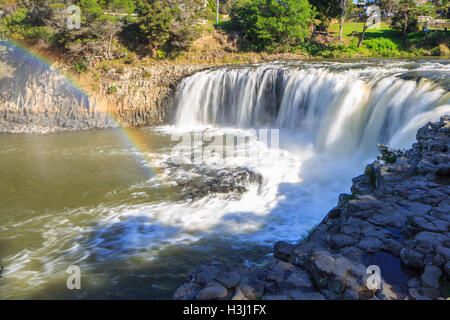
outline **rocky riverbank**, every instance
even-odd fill
[[[307,238],[294,245],[284,242],[277,242],[274,246],[273,255],[263,267],[232,269],[219,262],[213,262],[195,269],[188,275],[185,283],[174,293],[174,299],[376,299],[444,299],[450,296],[450,238],[449,234],[450,218],[450,116],[441,117],[440,122],[427,124],[417,132],[417,142],[406,152],[388,152],[381,158],[366,167],[364,174],[354,178],[350,194],[340,194],[337,206],[331,210]],[[378,266],[381,278],[380,286],[373,288],[374,274],[368,273],[368,266]]]
[[[89,85],[76,84],[63,75],[34,56],[5,42],[0,45],[7,48],[2,52],[1,61],[8,69],[7,74],[0,74],[0,132],[15,133],[42,133],[65,130],[74,130],[117,127],[138,127],[159,124],[170,117],[170,108],[176,87],[183,78],[208,67],[207,65],[181,65],[121,66],[102,71],[95,80],[95,89],[89,88]]]

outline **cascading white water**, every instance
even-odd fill
[[[414,139],[414,131],[428,121],[435,120],[442,114],[450,113],[449,95],[445,89],[427,79],[404,80],[399,76],[409,71],[397,67],[392,71],[383,67],[340,70],[336,72],[324,67],[286,66],[267,65],[253,68],[218,69],[199,73],[183,81],[179,88],[175,121],[176,126],[181,127],[194,128],[200,125],[213,125],[242,128],[274,127],[290,133],[299,134],[313,144],[318,152],[331,152],[337,155],[358,152],[366,154],[369,150],[373,151],[377,143],[389,144],[395,147],[404,147]],[[448,66],[437,64],[434,72],[450,72]]]
[[[215,69],[198,73],[184,80],[177,89],[175,125],[141,129],[138,134],[151,140],[146,155],[160,174],[148,180],[115,185],[99,200],[79,208],[66,208],[39,214],[22,214],[23,222],[7,221],[3,228],[11,231],[10,243],[16,242],[18,228],[23,225],[22,237],[29,229],[33,236],[28,238],[23,249],[1,257],[8,289],[0,291],[0,298],[21,297],[22,291],[38,292],[49,279],[55,279],[56,286],[65,289],[67,266],[75,264],[83,268],[83,284],[104,283],[117,281],[134,277],[147,293],[149,285],[155,291],[153,298],[160,298],[161,289],[146,278],[139,278],[146,269],[152,278],[161,278],[158,284],[164,288],[171,279],[182,276],[201,263],[217,260],[240,264],[244,258],[254,262],[271,251],[272,244],[278,240],[296,242],[312,227],[320,222],[337,201],[339,193],[348,192],[352,177],[362,173],[365,165],[376,158],[378,142],[401,148],[408,148],[414,140],[418,128],[444,114],[450,114],[450,64],[443,61],[420,62],[377,60],[368,62],[347,62],[283,63],[259,66]],[[173,159],[169,134],[199,131],[208,137],[226,134],[248,137],[255,134],[253,128],[280,128],[280,153],[260,141],[250,146],[258,150],[257,157],[230,157],[221,162],[214,156],[206,156],[200,165],[172,167]],[[203,179],[205,170],[226,170],[243,166],[263,177],[261,185],[248,185],[248,191],[235,198],[225,194],[209,194],[192,202],[176,198],[164,188],[177,186],[180,179]],[[83,139],[73,146],[64,146],[59,164],[77,157],[97,159],[102,163],[109,159],[113,167],[106,167],[108,185],[114,181],[109,178],[110,170],[120,164],[133,168],[126,159],[137,150],[132,146],[115,145],[115,137],[97,145],[95,139]],[[39,137],[53,159],[55,150],[50,136]],[[53,172],[42,160],[40,174]],[[16,145],[8,144],[2,155],[16,149]],[[201,153],[198,144],[190,153]],[[38,234],[35,226],[40,223],[43,231]],[[70,142],[83,133],[71,135]],[[180,283],[170,289],[170,295]],[[97,192],[97,184],[91,187]],[[123,277],[118,269],[125,271]]]

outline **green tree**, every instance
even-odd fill
[[[81,0],[77,2],[77,5],[81,8],[81,12],[85,23],[90,23],[101,17],[103,14],[103,10],[100,4],[97,0]]]
[[[407,43],[407,36],[408,32],[417,31],[417,16],[418,10],[417,5],[415,0],[382,0],[381,5],[385,10],[393,14],[393,18],[391,20],[391,25],[393,29],[401,30],[402,34],[402,41],[404,47]]]
[[[353,11],[354,7],[354,6],[351,1],[352,0],[339,0],[339,4],[341,9],[340,18],[339,38],[339,40],[342,40],[343,26],[346,18],[350,16]]]
[[[320,20],[320,24],[317,27],[318,30],[323,31],[327,31],[331,23],[331,20],[339,17],[342,11],[339,0],[308,0],[311,4],[316,10],[316,18]]]
[[[139,28],[147,41],[148,44],[155,53],[158,48],[164,45],[170,36],[170,30],[172,19],[173,19],[174,9],[168,6],[163,5],[162,1],[150,1],[140,0],[137,4],[137,12],[140,17]]]
[[[244,38],[249,42],[251,48],[257,50],[265,50],[270,52],[276,49],[283,50],[289,49],[303,42],[309,35],[309,31],[308,27],[312,19],[314,11],[307,0],[245,0],[239,2],[231,8],[230,13],[232,26],[238,31],[243,34]]]
[[[109,1],[105,1],[105,6],[110,10],[114,12],[124,13],[131,14],[135,11],[136,7],[134,1],[132,0],[111,0]]]
[[[194,38],[198,36],[197,27],[197,22],[200,17],[203,17],[206,11],[203,0],[167,0],[163,1],[157,0],[137,0],[136,10],[140,19],[138,24],[140,33],[151,50],[153,56],[161,56],[161,50],[168,52],[174,52],[188,48]]]

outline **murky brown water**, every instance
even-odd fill
[[[147,299],[170,298],[176,287],[184,280],[182,276],[194,266],[209,261],[219,250],[223,258],[229,255],[242,262],[232,248],[220,239],[213,244],[203,239],[190,245],[168,241],[173,231],[170,226],[160,226],[145,215],[148,205],[176,201],[178,194],[175,186],[161,184],[154,172],[160,170],[150,162],[171,145],[170,136],[154,132],[148,129],[134,129],[125,133],[118,130],[72,132],[42,135],[0,135],[0,260],[4,267],[3,276],[0,280],[0,299],[23,298],[43,299],[90,298],[134,298]],[[82,274],[81,290],[68,290],[66,286],[67,267],[72,264],[80,265]],[[253,248],[255,256],[268,250]],[[140,151],[132,141],[139,141]],[[243,246],[242,251],[251,250]],[[142,152],[149,158],[142,157]]]

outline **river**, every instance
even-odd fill
[[[183,80],[177,88],[173,121],[163,126],[125,130],[117,129],[54,133],[42,135],[0,134],[0,261],[4,268],[0,282],[0,299],[73,299],[88,298],[111,299],[169,299],[187,273],[197,266],[210,261],[223,261],[230,265],[248,264],[262,266],[276,240],[296,242],[317,225],[335,204],[340,193],[349,191],[351,178],[363,172],[365,165],[376,158],[378,142],[397,148],[407,148],[414,142],[417,129],[445,114],[450,114],[450,62],[445,60],[376,60],[283,62],[251,66],[221,67],[197,73]],[[244,180],[238,183],[243,189],[216,192],[201,182],[234,179],[239,172],[249,172],[261,178]],[[232,152],[225,158],[203,150],[222,137],[230,137]],[[77,264],[81,271],[81,290],[67,290],[67,267]],[[183,137],[194,137],[190,148],[176,149]]]

